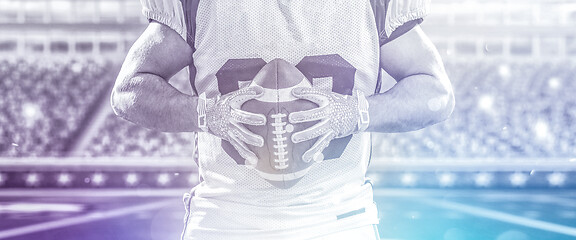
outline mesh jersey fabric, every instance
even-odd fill
[[[379,35],[383,40],[390,36],[397,28],[410,21],[423,18],[429,13],[431,0],[371,0],[374,7],[373,10],[378,17],[376,20],[381,27],[379,27]],[[186,24],[185,26],[181,0],[140,0],[143,7],[142,11],[144,16],[149,19],[153,19],[170,27],[180,34],[186,41]]]
[[[195,78],[194,85],[198,93],[206,93],[207,97],[214,97],[248,85],[255,69],[276,58],[281,58],[306,71],[319,68],[318,63],[328,66],[326,72],[306,74],[314,86],[350,95],[353,90],[360,90],[369,94],[376,90],[379,69],[379,37],[370,0],[297,1],[285,0],[268,1],[254,0],[212,0],[199,2],[197,13],[194,46]],[[203,180],[195,189],[194,195],[189,202],[190,212],[184,234],[185,239],[305,239],[315,237],[338,230],[374,224],[378,222],[376,209],[373,202],[371,186],[365,177],[370,157],[370,133],[362,133],[334,141],[325,152],[326,160],[313,165],[309,172],[293,187],[285,189],[276,188],[257,174],[257,172],[244,166],[243,161],[225,142],[207,133],[198,133],[199,173]],[[165,24],[176,30],[185,29],[184,20],[154,18],[158,16],[183,17],[180,1],[161,0],[162,4],[150,4],[151,0],[142,0],[146,16]],[[353,75],[338,75],[353,68]],[[180,33],[186,40],[186,30]],[[181,13],[167,13],[163,11],[176,11]]]

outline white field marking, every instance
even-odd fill
[[[80,212],[84,210],[83,205],[81,204],[76,204],[54,203],[46,203],[24,202],[10,202],[6,203],[0,202],[0,213],[8,213],[12,212],[19,213],[24,213],[47,212]]]
[[[17,189],[13,190],[7,189],[0,190],[0,197],[55,197],[59,198],[82,197],[109,197],[109,198],[126,197],[180,197],[185,193],[191,191],[187,188],[179,189],[95,189],[91,188],[89,189],[43,189],[45,190],[37,189],[32,190],[28,189]]]
[[[498,211],[471,206],[464,204],[449,201],[426,198],[415,198],[414,200],[431,206],[443,208],[457,211],[485,218],[519,225],[561,234],[572,236],[576,236],[576,228],[558,224],[518,216]]]
[[[81,224],[113,218],[131,214],[160,208],[174,204],[174,199],[144,204],[125,208],[99,212],[94,212],[89,214],[76,217],[72,217],[53,221],[36,224],[0,231],[0,239],[4,239],[19,236],[60,228]]]
[[[405,197],[420,198],[441,197],[443,198],[447,196],[454,197],[467,197],[474,196],[475,199],[481,198],[490,201],[498,200],[501,201],[518,201],[535,203],[540,204],[551,204],[560,205],[564,207],[576,207],[576,200],[569,197],[570,196],[576,196],[576,191],[570,190],[569,191],[565,190],[562,191],[563,195],[551,195],[548,193],[543,193],[540,191],[527,191],[520,193],[511,193],[488,189],[482,190],[470,190],[452,189],[448,188],[446,189],[374,189],[374,196],[383,197]]]
[[[576,190],[562,190],[563,195],[552,196],[548,193],[543,193],[543,191],[537,190],[534,191],[528,190],[521,192],[510,193],[499,190],[487,189],[475,189],[471,190],[463,189],[452,189],[448,188],[442,189],[378,189],[378,188],[374,190],[374,195],[381,197],[446,197],[447,195],[451,197],[467,197],[474,196],[474,198],[483,197],[492,199],[519,200],[528,201],[532,199],[537,199],[536,202],[544,203],[544,201],[549,202],[570,202],[571,200],[567,199],[567,196],[576,196]],[[558,191],[557,189],[553,189],[550,191]],[[571,201],[576,203],[576,199]]]

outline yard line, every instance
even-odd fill
[[[113,218],[136,213],[162,208],[174,204],[174,200],[173,199],[167,200],[150,203],[129,207],[99,212],[95,212],[85,215],[57,220],[21,227],[0,231],[0,239],[4,239],[12,237],[20,236],[48,230],[71,226],[81,224]]]
[[[576,228],[544,221],[532,219],[489,209],[471,206],[469,205],[443,200],[428,198],[416,198],[418,199],[413,199],[414,201],[433,206],[457,211],[481,217],[495,220],[519,225],[556,233],[572,236],[576,236]]]
[[[440,188],[436,189],[418,188],[401,189],[387,188],[374,188],[374,194],[381,197],[444,197],[448,196],[453,197],[461,197],[480,196],[489,198],[493,198],[515,200],[529,200],[533,198],[546,199],[559,199],[561,198],[570,201],[570,196],[576,196],[576,191],[571,189],[561,189],[563,190],[553,189],[549,190],[550,192],[554,192],[556,196],[551,196],[549,192],[543,192],[547,190],[535,190],[525,189],[520,192],[515,192],[512,194],[495,189],[462,189]],[[562,194],[555,192],[560,190]]]
[[[183,194],[191,190],[182,188],[183,189],[32,189],[3,189],[0,193],[0,197],[63,197],[61,198],[70,197],[108,197],[112,198],[123,197],[174,197],[181,198]]]

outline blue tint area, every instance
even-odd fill
[[[569,197],[570,193],[564,192],[542,191],[525,191],[509,192],[488,190],[415,190],[377,190],[376,195],[381,221],[379,227],[380,234],[383,239],[395,239],[412,240],[431,239],[454,240],[459,239],[476,240],[485,239],[502,240],[547,239],[574,239],[576,235],[576,214],[573,206],[576,202],[576,197]]]

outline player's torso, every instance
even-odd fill
[[[235,87],[225,87],[221,89],[217,86],[246,84],[251,77],[250,70],[259,64],[268,62],[276,58],[281,58],[295,65],[317,70],[318,66],[308,66],[306,61],[312,58],[319,59],[335,66],[322,72],[308,74],[325,75],[333,75],[333,84],[341,84],[345,82],[353,82],[355,89],[363,90],[368,94],[374,91],[378,70],[379,57],[377,32],[370,2],[366,0],[347,0],[311,1],[277,0],[270,1],[254,0],[237,0],[233,1],[219,0],[215,1],[201,1],[197,13],[195,45],[196,50],[194,57],[197,69],[196,87],[199,92],[206,92],[208,97],[225,93]],[[234,64],[238,66],[237,73],[220,77],[215,76],[218,72]],[[337,78],[350,70],[354,71],[354,78]],[[327,77],[311,76],[322,83]],[[332,58],[324,55],[338,55]]]
[[[379,67],[379,45],[370,1],[356,0],[304,1],[288,0],[263,1],[259,0],[212,0],[200,2],[197,13],[194,61],[196,68],[195,88],[200,93],[206,92],[208,98],[227,93],[248,85],[260,68],[273,59],[281,58],[296,66],[314,86],[343,94],[350,94],[358,88],[370,96],[376,89]],[[325,152],[326,160],[313,165],[308,173],[293,186],[286,189],[276,188],[254,171],[243,165],[243,161],[232,148],[209,134],[199,133],[200,174],[205,182],[197,189],[196,197],[246,205],[268,207],[302,205],[315,202],[316,207],[328,209],[343,201],[363,203],[371,201],[371,190],[363,184],[370,153],[370,134],[360,134],[335,141]],[[302,214],[311,209],[302,208]]]

